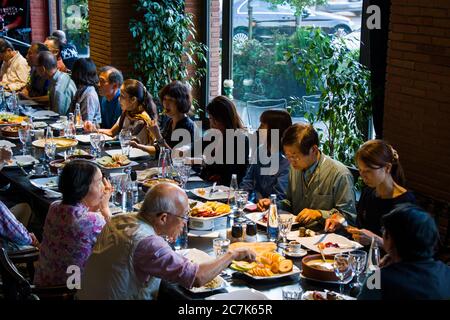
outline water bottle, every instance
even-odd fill
[[[78,103],[76,103],[75,108],[75,126],[78,127],[82,127],[83,125],[82,117],[81,116],[80,104]]]
[[[275,194],[271,194],[270,197],[270,204],[267,221],[267,232],[268,240],[274,242],[278,240],[279,229],[278,224],[278,213],[276,201],[277,199]]]
[[[129,170],[127,174],[125,192],[122,193],[122,211],[125,212],[132,212],[133,210],[134,200],[134,196],[133,183],[131,177],[131,173]]]
[[[235,198],[235,191],[239,189],[238,186],[237,178],[237,174],[232,174],[230,186],[229,191],[228,202],[233,212],[237,210],[237,206]]]
[[[172,167],[171,154],[171,150],[167,148],[163,147],[161,147],[160,152],[158,163],[158,167],[161,168],[161,178],[167,178],[172,179],[171,172]]]
[[[2,112],[6,111],[6,107],[7,107],[6,103],[5,94],[3,86],[0,86],[0,112]]]
[[[14,114],[19,115],[19,106],[18,99],[17,95],[15,91],[12,91],[11,98],[10,96],[11,102],[11,109],[10,111]]]
[[[75,118],[73,113],[69,113],[68,118],[67,124],[65,128],[65,136],[69,138],[74,138],[76,134],[75,122]]]

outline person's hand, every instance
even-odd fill
[[[352,238],[356,241],[363,245],[370,245],[373,237],[374,239],[378,241],[380,237],[374,233],[366,229],[348,228],[347,227],[347,231],[352,234]]]
[[[31,245],[37,248],[41,247],[40,246],[40,244],[38,240],[34,234],[35,233],[29,233],[30,237],[31,237],[32,241]]]
[[[297,215],[296,220],[298,222],[304,225],[308,225],[307,224],[316,220],[318,220],[323,217],[322,216],[321,212],[318,210],[316,210],[305,208]]]
[[[162,137],[159,126],[157,120],[151,120],[150,123],[149,129],[152,135],[158,140],[160,140]]]
[[[263,211],[267,210],[270,206],[270,199],[264,198],[262,199],[260,199],[257,204],[257,211]]]
[[[84,121],[83,127],[84,131],[89,133],[90,132],[96,132],[98,129],[95,124],[88,120]]]
[[[386,254],[380,261],[379,266],[380,268],[389,266],[389,265],[393,263],[393,261],[392,257],[388,254]]]
[[[345,219],[341,214],[337,213],[333,214],[333,215],[326,219],[324,231],[327,232],[333,232],[342,227],[342,223],[346,220]]]
[[[113,188],[110,182],[105,178],[103,178],[103,183],[104,189],[103,194],[99,208],[103,216],[107,219],[110,217],[109,202],[111,195],[113,191]]]
[[[12,156],[12,151],[10,147],[4,146],[2,147],[0,147],[0,163],[10,161]]]
[[[131,140],[129,143],[130,147],[137,148],[141,149],[140,148],[140,147],[138,143],[134,140]]]
[[[251,262],[256,260],[256,253],[254,250],[247,248],[241,247],[243,248],[239,248],[232,250],[231,250],[233,258],[233,260],[241,261],[243,260]]]

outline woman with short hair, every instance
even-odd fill
[[[83,160],[73,160],[65,166],[59,178],[59,189],[62,194],[62,201],[57,201],[51,204],[44,224],[43,239],[40,249],[39,263],[36,272],[34,281],[37,286],[44,286],[65,285],[68,276],[67,271],[68,266],[76,266],[82,271],[94,245],[97,237],[105,224],[105,220],[110,219],[109,200],[112,188],[109,182],[104,178],[98,166],[91,162]]]

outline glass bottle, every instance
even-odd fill
[[[79,103],[76,103],[75,108],[75,126],[78,127],[82,127],[83,125],[81,114],[80,105]]]
[[[11,96],[11,112],[17,115],[19,115],[19,108],[18,97],[15,91],[12,91]]]
[[[232,174],[230,186],[229,191],[228,202],[233,212],[237,210],[237,206],[235,198],[235,191],[238,190],[237,174]]]
[[[68,119],[67,124],[65,127],[66,133],[65,131],[65,136],[69,138],[74,138],[76,134],[75,119],[73,112],[68,114]]]
[[[3,86],[0,86],[0,112],[2,112],[6,111],[6,103],[5,94]]]
[[[279,229],[278,226],[278,213],[276,199],[276,195],[271,193],[270,198],[270,204],[267,221],[267,232],[268,240],[274,242],[278,240]]]
[[[134,200],[134,196],[133,183],[131,177],[131,170],[127,170],[127,174],[125,186],[125,192],[122,193],[122,211],[125,212],[132,212],[133,210]]]
[[[167,178],[172,179],[171,172],[172,165],[171,156],[171,150],[167,148],[163,147],[161,147],[160,152],[158,163],[158,167],[161,168],[161,178]]]

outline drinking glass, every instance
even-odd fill
[[[334,264],[333,264],[335,275],[339,278],[340,288],[340,294],[343,294],[344,284],[344,280],[349,271],[351,271],[352,266],[351,265],[351,258],[349,254],[336,254],[334,258]]]
[[[132,138],[132,134],[130,130],[124,129],[123,128],[119,134],[119,140],[121,145],[122,153],[123,154],[127,156],[129,156],[130,150],[130,146],[129,144]]]
[[[288,290],[282,289],[282,296],[283,300],[300,300],[302,299],[303,289],[301,288],[298,289],[300,290]]]
[[[286,214],[280,214],[279,216],[278,214],[278,219],[279,233],[282,238],[282,243],[281,241],[280,247],[287,247],[287,236],[291,229],[293,221],[293,216]]]
[[[350,253],[350,256],[352,260],[352,270],[354,274],[355,276],[356,274],[356,282],[353,286],[353,287],[357,287],[361,286],[360,277],[360,276],[364,271],[366,264],[367,258],[367,254],[365,251],[361,250],[355,250]]]
[[[18,131],[19,138],[23,145],[22,148],[22,154],[25,155],[26,155],[26,145],[28,141],[29,141],[31,137],[30,132],[30,128],[28,127],[20,127]]]
[[[111,198],[112,204],[116,206],[121,206],[122,204],[122,196],[125,191],[126,193],[126,189],[127,175],[123,173],[122,173],[111,176],[110,177],[110,181],[113,188],[113,192]]]
[[[188,229],[187,224],[185,224],[182,231],[178,237],[176,239],[173,246],[175,251],[176,250],[187,249],[188,243]]]
[[[238,211],[238,218],[242,218],[244,213],[244,209],[247,204],[248,200],[248,191],[238,190],[236,191],[235,192],[235,198],[236,204]]]
[[[230,243],[230,241],[229,239],[217,238],[215,239],[213,239],[213,247],[214,253],[217,258],[223,255],[228,251]]]
[[[90,143],[93,149],[94,156],[96,157],[98,156],[98,152],[101,136],[101,135],[97,133],[93,133],[91,134],[90,135]]]

